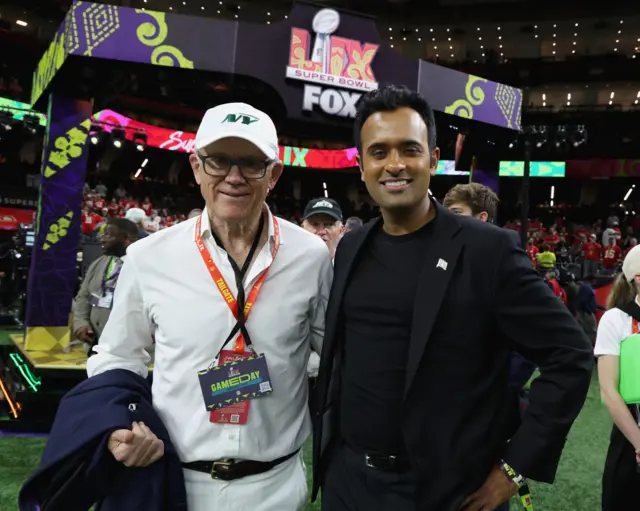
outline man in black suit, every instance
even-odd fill
[[[354,127],[362,178],[383,216],[344,236],[337,251],[333,287],[328,308],[314,419],[314,498],[322,485],[324,511],[492,511],[515,494],[523,477],[552,482],[566,437],[586,397],[592,370],[592,350],[576,322],[533,270],[527,256],[503,229],[449,212],[430,199],[427,189],[438,162],[433,111],[419,95],[403,87],[387,86],[368,94],[360,102]],[[508,365],[510,352],[515,349],[540,367],[541,375],[533,385],[529,409],[521,425],[508,443]]]

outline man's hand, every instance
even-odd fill
[[[126,467],[146,467],[162,458],[164,454],[164,443],[143,423],[134,422],[131,430],[122,429],[114,431],[111,435],[108,442],[108,448],[116,460],[123,463]]]
[[[76,339],[89,343],[92,342],[93,332],[90,326],[82,326],[75,330],[74,334]]]
[[[494,466],[487,479],[480,489],[468,497],[463,503],[460,509],[464,511],[493,511],[508,500],[518,492],[518,486],[510,480],[506,474],[498,466]]]

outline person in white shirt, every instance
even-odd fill
[[[322,241],[296,225],[273,216],[264,201],[275,185],[284,167],[278,159],[278,137],[270,116],[246,104],[237,103],[218,106],[207,111],[198,130],[190,163],[206,205],[202,214],[131,245],[122,269],[110,319],[87,366],[89,377],[115,368],[128,369],[146,378],[149,358],[145,350],[155,341],[155,361],[153,371],[153,402],[183,462],[189,511],[221,510],[292,511],[305,509],[307,493],[306,471],[300,450],[312,431],[308,407],[307,362],[311,351],[320,352],[324,331],[324,320],[333,270],[328,251]],[[145,425],[134,425],[133,429],[113,432],[108,446],[116,459],[128,466],[146,466],[163,456],[163,445]],[[227,392],[221,381],[211,383],[215,375],[244,373],[249,364],[264,364],[250,375],[266,379],[259,384],[259,397],[233,405],[235,410],[217,409]],[[240,357],[239,365],[213,369]],[[246,322],[236,320],[237,310],[245,310]],[[252,352],[265,358],[243,359]]]
[[[160,218],[156,209],[153,209],[148,217],[143,219],[143,225],[145,230],[151,233],[154,233],[160,230]]]
[[[623,262],[622,272],[617,277],[607,301],[607,310],[599,322],[595,347],[595,354],[598,358],[598,373],[602,398],[614,422],[602,482],[602,509],[609,511],[627,510],[631,502],[636,500],[637,490],[640,486],[640,375],[637,370],[640,365],[640,335],[638,326],[640,318],[640,302],[638,296],[638,287],[640,283],[640,247],[636,246],[628,252]]]

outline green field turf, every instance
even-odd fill
[[[570,434],[560,466],[555,485],[548,485],[532,483],[531,486],[535,511],[598,511],[600,507],[601,476],[611,425],[611,420],[599,400],[598,385],[594,378],[586,404]],[[37,438],[13,437],[0,437],[0,511],[17,511],[17,494],[22,483],[37,465],[45,440]],[[305,458],[309,467],[311,459],[310,444],[305,447]],[[320,510],[318,503],[308,505],[308,510]],[[514,502],[511,509],[517,511],[523,509]]]

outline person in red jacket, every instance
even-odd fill
[[[530,238],[528,241],[527,249],[526,250],[532,262],[533,267],[536,268],[537,266],[537,257],[540,252],[533,239],[534,238]]]
[[[596,275],[600,266],[602,247],[597,241],[597,235],[593,232],[589,238],[588,242],[583,244],[584,262],[584,275]]]
[[[609,245],[604,248],[603,253],[603,268],[606,272],[610,274],[615,272],[621,259],[621,251],[620,247],[617,243],[616,239],[612,237],[609,240]]]
[[[557,280],[555,271],[548,271],[545,275],[545,281],[555,294],[563,303],[566,306],[568,302],[566,292]]]
[[[114,197],[108,205],[109,215],[112,217],[117,217],[119,212],[120,212],[120,207],[115,197]]]
[[[98,214],[93,212],[85,207],[81,215],[81,230],[82,234],[87,236],[91,236],[99,223],[103,221],[103,217]]]
[[[624,259],[631,249],[635,247],[637,244],[637,239],[633,237],[630,237],[627,242],[627,247],[625,251],[624,250],[623,259]]]

